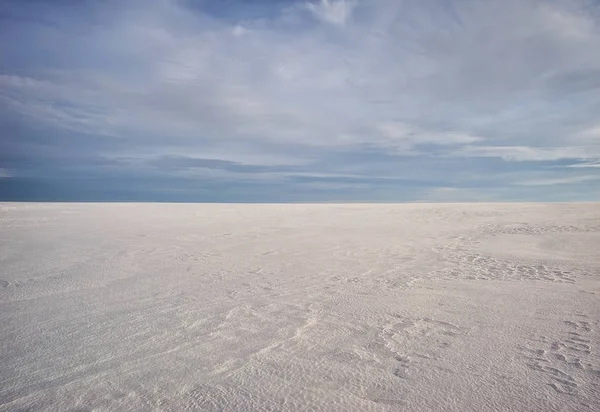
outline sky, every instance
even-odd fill
[[[600,0],[130,0],[4,0],[0,2],[0,200],[55,201],[287,202],[600,201]]]

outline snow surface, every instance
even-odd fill
[[[217,204],[4,204],[0,204],[0,411],[188,411],[192,410],[435,411],[600,411],[600,204],[221,205]]]

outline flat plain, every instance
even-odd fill
[[[600,203],[543,204],[245,204],[109,204],[0,203],[0,411],[458,411],[600,411]]]

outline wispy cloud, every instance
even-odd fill
[[[600,168],[600,163],[577,163],[579,164],[574,164],[566,166],[566,167],[573,168]]]
[[[499,186],[508,167],[520,175],[522,182],[535,182],[540,169],[569,160],[572,168],[594,168],[600,161],[600,140],[597,115],[600,110],[600,4],[591,0],[416,1],[378,0],[261,1],[195,2],[178,0],[84,3],[75,5],[49,1],[23,2],[9,0],[0,5],[0,31],[3,62],[0,68],[0,122],[2,161],[11,174],[47,177],[77,171],[78,175],[179,177],[214,169],[221,185],[246,179],[254,183],[311,175],[353,175],[373,183],[370,190],[346,184],[349,197],[403,199],[419,194],[408,189],[407,178],[424,189],[454,187],[468,194],[496,185],[498,196],[517,198],[520,192]],[[396,186],[381,182],[380,178],[396,178]],[[568,173],[551,179],[574,179]],[[590,192],[597,188],[595,180],[589,180]],[[450,195],[449,191],[439,190],[434,196]]]
[[[497,157],[509,161],[543,161],[565,159],[596,159],[600,157],[600,147],[586,147],[582,146],[558,147],[542,147],[520,146],[473,146],[469,145],[461,148],[453,154],[461,154],[465,156],[486,157]]]
[[[524,186],[542,186],[563,185],[575,183],[595,181],[600,180],[600,174],[598,175],[588,175],[576,176],[545,179],[529,180],[525,180],[516,183]]]
[[[356,5],[356,0],[322,0],[312,3],[307,3],[306,7],[319,19],[327,22],[339,25],[343,25],[348,21],[351,16],[352,12]]]

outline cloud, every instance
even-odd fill
[[[588,128],[584,130],[579,133],[579,136],[581,139],[590,143],[596,143],[600,142],[600,125],[595,125],[592,127]],[[600,73],[598,73],[599,78],[600,77]]]
[[[447,145],[451,145],[471,143],[483,140],[481,137],[471,135],[466,133],[450,131],[443,131],[425,130],[399,122],[389,122],[378,125],[377,128],[384,139],[381,145],[386,143],[390,146],[411,147],[424,144]]]
[[[456,153],[464,156],[485,157],[496,157],[504,159],[508,161],[543,161],[565,159],[595,159],[600,157],[600,148],[580,147],[541,147],[519,146],[465,146]]]
[[[566,167],[573,168],[600,168],[600,163],[577,163],[579,164],[575,164],[566,166]]]
[[[208,169],[221,170],[240,173],[256,173],[277,172],[294,171],[299,168],[293,166],[259,165],[255,165],[216,159],[187,157],[185,156],[163,156],[153,159],[149,162],[152,166],[162,170]]]
[[[124,2],[111,1],[68,6],[59,2],[3,2],[0,20],[0,37],[13,39],[0,45],[4,57],[0,75],[0,132],[4,137],[0,149],[10,155],[10,168],[16,175],[35,174],[31,164],[40,164],[35,173],[50,175],[76,163],[81,173],[124,173],[175,176],[212,170],[222,178],[272,179],[282,173],[361,176],[364,181],[409,176],[428,186],[436,178],[439,187],[455,187],[458,179],[469,185],[475,174],[481,186],[498,185],[504,169],[517,167],[523,181],[534,181],[536,172],[554,162],[579,159],[592,166],[600,161],[597,115],[600,101],[600,4],[589,0],[564,0],[448,1],[344,0],[252,2],[228,1],[217,7],[208,2],[164,0],[149,5],[141,1]],[[402,189],[386,186],[389,193],[380,197],[392,198]],[[100,164],[99,159],[122,159],[115,164]]]
[[[600,175],[583,175],[581,176],[575,176],[555,178],[542,179],[532,180],[526,180],[515,183],[523,186],[546,186],[559,185],[572,184],[591,181],[600,180]]]
[[[338,25],[343,25],[348,21],[351,16],[352,12],[356,5],[356,1],[350,0],[321,0],[314,3],[309,3],[305,6],[319,19],[326,22]]]

